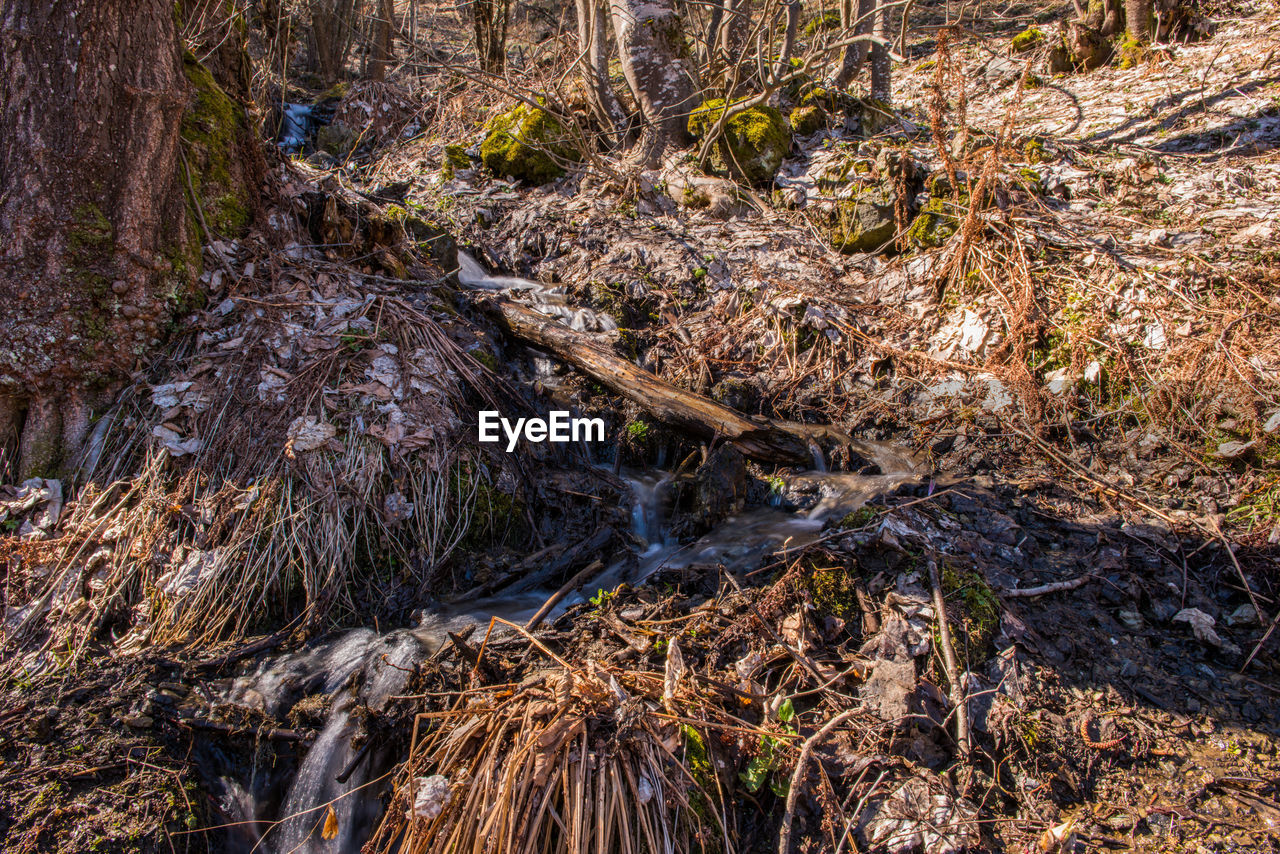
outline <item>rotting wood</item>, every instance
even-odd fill
[[[803,465],[812,461],[809,440],[800,432],[773,420],[746,415],[703,396],[678,388],[601,347],[589,338],[530,308],[507,299],[487,296],[482,305],[495,316],[508,334],[551,353],[634,402],[658,420],[707,439],[718,438],[731,444],[748,457],[763,462]]]

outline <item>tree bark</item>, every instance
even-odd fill
[[[393,38],[395,13],[394,0],[379,0],[379,9],[377,15],[373,48],[374,52],[373,60],[370,64],[369,75],[374,80],[385,80],[386,71],[393,61]]]
[[[671,0],[611,0],[611,16],[624,74],[641,110],[645,123],[640,160],[654,166],[668,148],[688,140],[687,118],[697,103],[698,88],[695,71],[687,55],[683,28]]]
[[[1126,32],[1129,39],[1138,43],[1146,43],[1150,41],[1152,36],[1153,12],[1153,0],[1125,0],[1125,20]]]
[[[155,342],[167,315],[166,294],[190,289],[189,271],[178,269],[187,237],[179,163],[179,122],[188,94],[178,42],[173,3],[165,0],[78,0],[50,3],[43,0],[5,0],[0,35],[4,72],[0,90],[0,226],[7,238],[0,252],[0,393],[14,412],[2,419],[22,423],[18,476],[55,475],[63,464],[64,434],[73,444],[82,439],[94,390],[102,391]]]
[[[841,8],[842,32],[846,35],[867,35],[872,32],[876,10],[877,0],[847,0],[843,0]],[[836,87],[847,87],[860,73],[868,54],[868,43],[864,41],[851,44],[845,48],[840,67],[834,79]]]
[[[0,427],[17,441],[17,477],[70,475],[89,428],[91,411],[107,403],[118,385],[159,340],[171,317],[193,301],[201,263],[199,232],[187,211],[188,198],[203,206],[211,228],[246,224],[254,204],[241,202],[230,183],[253,173],[252,191],[259,191],[261,153],[246,154],[238,147],[251,133],[242,104],[229,98],[203,66],[181,53],[177,17],[184,9],[170,0],[4,0],[0,28],[0,227],[7,239],[0,249]],[[244,65],[227,62],[218,70],[248,87]],[[200,44],[199,21],[190,36]]]
[[[870,94],[872,98],[887,103],[892,101],[891,82],[891,59],[888,47],[888,41],[890,37],[890,9],[882,0],[874,13],[875,21],[873,32],[881,41],[871,45],[870,51],[871,67]]]
[[[610,130],[614,142],[620,141],[625,131],[626,117],[610,83],[608,64],[609,56],[609,43],[606,18],[601,0],[575,0],[579,40],[579,48],[582,55],[580,61],[584,81],[592,108],[597,113],[597,120]]]
[[[775,74],[777,78],[781,79],[791,71],[790,61],[794,52],[802,8],[801,0],[782,0],[785,12],[785,29],[777,67]]]
[[[494,74],[501,74],[505,65],[507,24],[509,15],[509,0],[472,0],[473,18],[479,65],[482,70]]]
[[[733,445],[746,456],[763,462],[803,465],[813,461],[808,440],[779,422],[745,415],[710,399],[674,386],[600,347],[587,337],[523,305],[502,298],[489,298],[484,306],[494,314],[505,331],[513,336],[550,352],[636,403],[654,418],[704,438],[717,437]]]
[[[742,63],[747,45],[751,8],[749,0],[722,0],[723,22],[719,31],[719,49],[727,68],[727,75],[732,76],[734,70]]]
[[[335,83],[343,76],[347,55],[353,39],[358,0],[308,0],[311,17],[311,38],[316,66],[327,84]]]

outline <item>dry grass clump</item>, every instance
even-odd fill
[[[449,710],[418,715],[414,747],[400,773],[387,815],[366,851],[418,854],[484,850],[496,854],[511,852],[615,852],[733,850],[730,799],[717,773],[715,728],[743,728],[699,696],[669,652],[665,675],[607,667],[592,661],[578,667],[551,655],[557,664],[518,683],[457,692]]]
[[[481,539],[508,522],[498,514],[473,514],[476,504],[512,506],[517,477],[481,455],[463,422],[478,402],[494,398],[484,370],[461,347],[466,329],[438,306],[430,291],[407,295],[404,286],[328,265],[302,266],[268,280],[242,280],[234,296],[203,314],[155,369],[152,382],[137,382],[94,429],[78,499],[68,504],[58,535],[9,563],[7,644],[47,654],[26,660],[40,666],[110,634],[122,648],[175,643],[204,646],[280,625],[311,632],[343,620],[403,613],[438,576],[452,551],[468,536]]]

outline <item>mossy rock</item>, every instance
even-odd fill
[[[1126,38],[1120,42],[1115,51],[1113,57],[1117,66],[1122,69],[1132,69],[1149,61],[1155,56],[1149,44],[1130,38]]]
[[[457,268],[457,247],[455,239],[446,229],[435,223],[414,215],[409,215],[404,218],[403,225],[406,235],[415,245],[418,251],[430,257],[445,270],[453,270]]]
[[[820,107],[816,105],[797,107],[792,110],[789,119],[793,132],[799,136],[809,136],[826,127],[828,123],[827,113]]]
[[[807,87],[800,97],[798,103],[800,107],[811,106],[817,106],[832,114],[846,114],[857,107],[859,99],[847,93],[836,89],[830,89],[817,85]]]
[[[447,144],[444,148],[441,175],[446,180],[452,179],[457,171],[471,168],[471,159],[464,146],[457,144]]]
[[[896,234],[895,199],[891,188],[883,185],[860,189],[852,198],[838,200],[834,205],[829,233],[829,240],[834,249],[846,253],[867,253],[881,251],[891,245]]]
[[[761,389],[757,384],[744,377],[730,376],[722,379],[710,388],[710,396],[714,400],[741,412],[754,413],[759,410],[761,401]]]
[[[941,246],[959,229],[959,219],[956,208],[952,201],[941,194],[936,194],[924,205],[909,227],[906,236],[909,247],[917,249],[929,249]]]
[[[345,158],[351,153],[359,138],[359,133],[342,122],[333,122],[318,128],[316,136],[316,148],[339,158]]]
[[[1046,162],[1048,159],[1045,147],[1041,140],[1034,138],[1029,138],[1023,146],[1023,153],[1026,160],[1032,164],[1038,164]]]
[[[804,37],[811,38],[821,32],[840,30],[841,24],[840,14],[835,11],[829,11],[824,14],[815,17],[808,21],[802,30]]]
[[[1015,54],[1026,52],[1046,42],[1046,34],[1036,26],[1031,26],[1014,37],[1011,42],[1010,51]]]
[[[757,106],[745,110],[729,118],[725,125],[723,134],[712,149],[711,166],[718,174],[726,174],[751,184],[762,185],[771,182],[792,145],[792,131],[781,112],[774,107]],[[725,100],[713,99],[702,104],[689,118],[688,129],[693,136],[702,138],[716,125],[725,109]]]
[[[562,163],[579,161],[580,155],[573,146],[569,135],[559,121],[547,111],[524,104],[518,104],[510,110],[492,118],[487,127],[486,137],[481,145],[481,158],[486,167],[496,175],[512,178],[533,185],[545,184],[566,174]]]
[[[867,97],[855,99],[854,105],[850,109],[850,115],[857,115],[859,131],[864,138],[871,138],[881,133],[886,129],[898,123],[898,116],[889,103],[878,99]]]

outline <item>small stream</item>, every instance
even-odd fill
[[[251,673],[224,682],[218,700],[284,719],[301,700],[319,695],[330,698],[324,726],[303,757],[291,782],[273,778],[273,769],[253,767],[247,780],[219,772],[215,781],[222,812],[243,831],[241,841],[269,854],[356,854],[382,812],[392,767],[404,757],[354,743],[361,706],[379,712],[403,689],[415,666],[448,641],[448,633],[487,624],[491,616],[525,624],[555,591],[540,589],[484,598],[426,614],[416,626],[380,634],[364,627],[318,642],[306,650],[265,659]],[[816,501],[808,510],[789,510],[776,506],[754,507],[725,520],[699,539],[682,547],[667,536],[670,475],[658,471],[630,475],[632,532],[642,544],[633,554],[602,570],[561,601],[547,619],[552,619],[603,589],[611,590],[623,583],[638,585],[658,570],[717,565],[739,574],[755,568],[769,554],[800,548],[817,538],[827,523],[861,507],[868,500],[916,477],[910,470],[874,475],[811,471],[793,475],[788,484],[808,491]],[[329,840],[321,836],[331,803],[339,831]]]
[[[318,642],[303,651],[266,658],[252,672],[217,685],[218,702],[260,711],[279,720],[319,696],[328,698],[323,727],[303,756],[292,779],[283,778],[279,762],[254,762],[247,771],[220,755],[203,763],[226,821],[235,824],[236,846],[273,854],[356,854],[381,814],[395,763],[404,759],[376,746],[376,738],[363,745],[354,743],[363,706],[380,712],[402,691],[416,665],[449,641],[448,633],[486,625],[493,616],[523,625],[540,610],[555,589],[532,589],[454,604],[424,615],[416,626],[380,634],[366,627]],[[883,472],[869,475],[813,470],[786,477],[788,495],[803,497],[786,510],[780,500],[730,516],[693,543],[682,545],[669,536],[672,476],[664,471],[623,472],[628,483],[632,533],[641,545],[564,597],[545,619],[550,620],[602,590],[612,590],[621,584],[639,585],[659,570],[709,566],[741,574],[757,567],[767,555],[803,547],[818,537],[827,523],[857,509],[872,498],[916,478],[910,459],[889,445],[869,445],[857,449]],[[563,293],[531,281],[488,276],[473,259],[460,252],[461,280],[470,287],[525,291],[538,308],[580,329],[601,330],[607,318],[563,304]],[[323,831],[331,804],[338,831],[326,840]]]

